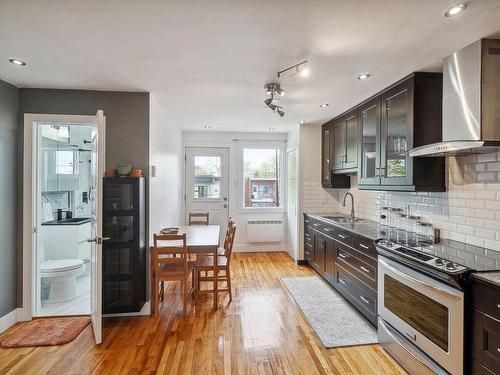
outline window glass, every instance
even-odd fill
[[[74,173],[74,155],[73,151],[56,151],[56,174],[61,174],[65,175]]]
[[[246,148],[243,151],[243,207],[280,207],[280,172],[281,160],[280,149],[268,149]]]
[[[194,156],[194,180],[193,199],[221,199],[221,157],[217,156]]]

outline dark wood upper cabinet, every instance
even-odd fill
[[[334,173],[343,173],[356,172],[358,164],[358,120],[356,111],[352,111],[339,118],[334,120],[332,128],[332,159],[331,168]]]
[[[442,73],[415,72],[323,126],[329,130],[329,153],[330,167],[333,173],[358,173],[359,189],[372,190],[417,191],[445,191],[445,159],[441,157],[411,158],[407,152],[415,147],[442,141]]]
[[[331,127],[325,124],[322,128],[322,162],[321,171],[322,175],[321,180],[322,187],[327,188],[332,187],[331,180],[331,165],[330,167],[331,159]]]
[[[380,178],[379,174],[380,166],[380,144],[381,102],[380,97],[378,97],[360,106],[358,110],[360,134],[360,154],[358,180],[358,185],[380,185]]]

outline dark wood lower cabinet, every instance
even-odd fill
[[[304,223],[304,258],[306,262],[368,320],[373,326],[377,326],[377,254],[372,240],[360,236],[337,226],[316,220],[306,215]]]
[[[500,298],[500,287],[488,284],[478,281],[474,281],[472,287],[472,325],[471,329],[472,335],[472,345],[471,350],[473,359],[471,373],[475,375],[479,375],[500,374],[500,320],[496,319],[499,314]]]

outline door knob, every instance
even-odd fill
[[[229,199],[226,197],[224,197],[223,200],[226,201]]]
[[[106,240],[110,240],[112,238],[108,237],[97,237],[93,238],[87,239],[87,242],[92,243],[102,244],[102,242]]]
[[[226,208],[229,206],[226,204],[224,204],[223,207]]]

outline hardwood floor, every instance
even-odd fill
[[[165,301],[160,307],[161,313],[156,317],[110,318],[104,320],[104,343],[97,347],[93,342],[93,334],[89,325],[75,341],[63,346],[13,349],[0,349],[0,374],[213,374],[404,374],[400,367],[377,345],[370,345],[326,350],[301,314],[297,306],[280,281],[280,277],[313,275],[313,271],[306,267],[298,266],[284,253],[236,253],[232,260],[233,302],[229,304],[227,295],[220,299],[220,308],[216,311],[212,309],[212,297],[202,297],[193,309],[189,306],[187,318],[182,316],[182,304],[178,286],[170,284],[166,291]],[[0,340],[23,325],[19,324],[0,336]]]

